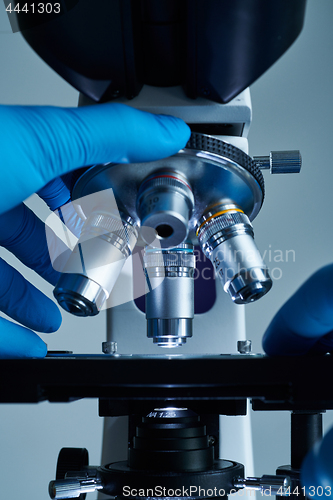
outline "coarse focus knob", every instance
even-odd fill
[[[272,151],[269,156],[257,156],[253,157],[254,161],[261,170],[270,169],[270,174],[283,173],[299,173],[301,169],[302,161],[301,155],[299,150],[293,150],[291,151]]]
[[[89,456],[87,448],[71,448],[67,447],[61,449],[59,453],[58,458],[56,472],[56,479],[58,480],[65,479],[67,472],[77,472],[82,470],[89,465]]]
[[[49,493],[52,498],[58,499],[65,498],[80,498],[80,500],[85,500],[86,496],[85,492],[78,493],[80,486],[79,480],[74,478],[69,482],[65,480],[67,473],[75,472],[79,472],[89,465],[89,456],[87,448],[66,448],[62,448],[59,453],[56,470],[56,481],[50,482]],[[60,496],[63,495],[67,495],[67,493],[75,496]]]

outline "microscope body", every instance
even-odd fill
[[[197,271],[194,281],[194,304],[193,337],[188,339],[182,346],[168,351],[169,355],[202,355],[230,353],[237,353],[237,342],[246,340],[244,306],[234,304],[224,291],[217,277],[210,259],[206,257],[197,244],[194,251]],[[119,98],[116,102],[121,102],[141,110],[159,114],[169,114],[181,118],[192,127],[199,131],[213,130],[233,135],[215,135],[216,139],[226,142],[248,154],[248,141],[247,137],[252,117],[250,94],[248,88],[227,104],[219,104],[200,97],[194,101],[186,96],[182,87],[159,88],[146,86],[136,98],[129,100]],[[122,355],[161,355],[161,348],[143,334],[147,328],[147,323],[144,304],[144,297],[137,293],[141,276],[141,290],[145,290],[142,280],[141,260],[128,258],[106,304],[107,312],[107,342],[114,349],[117,345],[117,352]],[[253,476],[253,459],[251,435],[251,420],[249,414],[240,419],[233,419],[227,416],[220,416],[219,423],[224,436],[233,436],[232,440],[224,438],[219,441],[219,456],[232,458],[241,463],[246,463],[248,473]],[[109,463],[126,457],[128,437],[127,433],[128,421],[126,417],[112,417],[105,420],[102,459],[102,463]],[[79,105],[94,104],[91,100],[81,94]],[[115,438],[118,444],[114,448]],[[187,300],[183,295],[182,300]]]
[[[169,346],[182,345],[192,334],[193,304],[180,311],[181,296],[174,300],[174,311],[166,311],[154,283],[164,274],[163,288],[170,304],[178,289],[170,278],[185,275],[177,282],[188,298],[182,302],[193,302],[194,259],[189,263],[191,250],[178,245],[199,245],[205,256],[211,260],[224,289],[236,304],[246,304],[263,296],[272,286],[268,271],[254,244],[252,222],[261,208],[264,197],[264,182],[258,163],[248,156],[246,139],[251,119],[251,107],[247,88],[283,54],[298,36],[303,26],[305,1],[268,3],[261,0],[243,1],[144,1],[115,0],[101,2],[98,9],[88,0],[66,4],[66,9],[49,23],[41,16],[38,23],[18,14],[18,24],[29,44],[54,69],[81,92],[80,104],[122,102],[142,110],[179,116],[191,126],[192,136],[185,148],[173,157],[149,164],[93,166],[71,185],[72,196],[77,206],[79,199],[111,189],[119,212],[115,215],[115,207],[101,206],[91,212],[80,207],[87,221],[82,238],[65,268],[54,294],[61,306],[71,313],[84,316],[97,314],[109,298],[115,304],[111,293],[123,265],[132,254],[139,235],[138,227],[151,228],[155,231],[161,251],[149,254],[144,265],[148,289],[153,288],[154,292],[147,295],[147,334],[159,345]],[[104,253],[106,261],[100,273],[96,269]],[[170,266],[171,257],[178,260],[179,266]],[[186,265],[179,261],[186,255],[188,261]],[[92,236],[97,234],[95,249]],[[84,246],[88,256],[81,256]],[[159,260],[162,265],[152,265]]]
[[[169,114],[182,118],[191,127],[192,135],[186,147],[173,157],[148,164],[126,165],[95,165],[80,173],[71,185],[73,200],[87,219],[83,239],[79,241],[76,255],[83,262],[81,250],[87,248],[87,261],[90,265],[78,272],[76,267],[66,267],[55,290],[56,299],[67,311],[83,316],[96,314],[103,308],[107,308],[107,342],[119,348],[113,356],[154,355],[165,357],[215,355],[236,353],[237,341],[245,341],[244,305],[268,293],[272,283],[267,269],[254,245],[252,222],[261,209],[264,197],[264,183],[261,170],[267,162],[252,159],[248,154],[247,136],[251,120],[251,106],[248,86],[269,68],[289,47],[297,37],[303,26],[305,0],[270,2],[265,0],[203,1],[106,0],[97,7],[89,0],[81,0],[70,7],[67,13],[47,23],[41,19],[35,26],[19,15],[18,22],[28,43],[56,71],[81,92],[80,105],[96,104],[113,101],[154,113]],[[150,439],[158,427],[162,441],[168,431],[155,420],[168,415],[172,426],[183,425],[183,418],[198,418],[183,413],[191,410],[178,407],[176,390],[172,397],[165,400],[162,407],[143,417],[133,441],[153,452],[143,468],[135,457],[141,455],[130,445],[127,465],[119,462],[128,448],[127,415],[119,410],[117,420],[106,419],[102,462],[110,465],[89,471],[85,462],[80,469],[85,474],[74,477],[69,469],[57,477],[58,483],[50,488],[51,498],[76,498],[88,491],[102,490],[114,496],[112,487],[123,474],[149,475],[152,469],[155,482],[171,474],[189,477],[192,465],[198,474],[217,472],[226,481],[228,494],[232,485],[237,489],[244,487],[244,468],[234,461],[235,448],[239,450],[236,460],[246,463],[251,475],[253,463],[249,416],[238,420],[225,416],[219,420],[223,436],[232,436],[232,440],[221,438],[220,455],[232,458],[230,462],[214,458],[209,441],[197,450],[207,458],[195,468],[193,456],[187,465],[174,470],[169,462],[155,471],[154,445],[140,442],[143,434]],[[86,211],[85,198],[111,189],[118,208],[118,214],[106,204]],[[103,271],[98,279],[93,261],[103,244],[109,261],[102,263],[106,270],[117,269],[114,278],[105,281]],[[149,288],[145,308],[135,288],[138,261]],[[152,243],[138,230],[142,228],[154,229],[156,238]],[[144,241],[142,259],[134,259],[137,240]],[[205,396],[201,394],[192,401],[200,400],[200,413],[205,414]],[[194,256],[203,263],[196,281]],[[287,487],[287,482],[269,478],[266,483]],[[152,210],[146,210],[150,200],[155,200]],[[160,346],[179,348],[162,352]],[[244,408],[233,414],[245,414]]]
[[[219,104],[200,97],[194,101],[186,96],[181,87],[160,88],[145,86],[137,97],[131,100],[121,99],[116,100],[144,111],[160,114],[169,114],[181,118],[192,127],[204,132],[208,126],[210,130],[227,131],[233,135],[214,135],[217,139],[225,141],[248,154],[248,141],[247,137],[252,117],[252,112],[250,94],[248,88],[237,97],[227,104]],[[202,353],[206,354],[236,352],[237,340],[245,340],[245,325],[244,308],[233,304],[223,290],[217,278],[209,258],[204,255],[197,244],[194,252],[197,269],[194,279],[195,306],[199,313],[194,315],[194,336],[181,347],[181,353]],[[145,290],[142,280],[141,265],[137,260],[129,259],[125,264],[123,271],[118,279],[106,304],[107,312],[107,341],[117,343],[119,352],[126,354],[160,354],[160,348],[138,333],[146,330],[145,310],[143,297],[138,294],[136,290],[140,285],[139,281],[141,276],[141,290]],[[94,104],[91,100],[81,94],[79,105]]]

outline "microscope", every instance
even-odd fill
[[[85,397],[98,397],[100,417],[128,417],[127,439],[128,461],[106,461],[102,466],[90,466],[87,449],[64,448],[60,451],[55,480],[50,483],[49,492],[52,499],[84,498],[87,492],[98,491],[112,497],[206,498],[233,495],[239,490],[254,489],[266,495],[306,496],[299,482],[299,468],[306,453],[321,435],[321,412],[333,407],[333,401],[317,382],[318,373],[333,370],[330,357],[312,360],[314,369],[309,373],[305,359],[284,360],[286,369],[281,372],[281,361],[254,354],[244,332],[244,305],[262,298],[273,286],[268,270],[255,243],[252,222],[262,208],[265,192],[262,170],[270,169],[271,173],[294,173],[300,171],[301,161],[299,151],[281,151],[254,158],[249,156],[247,136],[251,120],[251,102],[248,88],[292,45],[303,27],[306,0],[136,0],[68,1],[58,2],[63,10],[49,19],[44,13],[38,19],[18,14],[17,21],[27,42],[51,67],[80,92],[79,106],[92,105],[108,102],[123,103],[140,110],[180,117],[191,127],[192,135],[184,148],[172,157],[148,163],[92,165],[63,178],[72,192],[72,202],[85,224],[79,239],[63,268],[53,294],[62,308],[77,316],[94,316],[107,307],[108,329],[103,355],[83,356],[51,352],[45,360],[4,361],[0,370],[6,370],[10,384],[0,390],[0,401],[68,401]],[[291,465],[280,467],[273,476],[246,477],[243,464],[220,456],[219,449],[224,433],[219,428],[219,415],[246,415],[248,398],[254,410],[291,410]],[[27,376],[23,390],[16,375],[24,362]],[[238,354],[231,355],[237,342]]]

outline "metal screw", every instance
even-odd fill
[[[108,354],[116,354],[117,352],[117,342],[107,341],[102,343],[102,349],[103,353]]]
[[[215,436],[211,436],[213,435],[209,436],[208,440],[209,446],[214,446],[216,442],[216,440]]]
[[[250,340],[241,340],[237,342],[237,349],[239,353],[243,354],[247,354],[251,352],[252,345],[252,341]]]

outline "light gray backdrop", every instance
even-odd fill
[[[253,122],[250,133],[250,154],[255,155],[268,154],[269,150],[300,149],[303,157],[303,170],[300,175],[274,176],[265,175],[266,185],[266,200],[262,211],[254,223],[257,244],[264,254],[275,279],[272,291],[258,303],[247,306],[247,320],[248,338],[252,338],[254,351],[261,351],[261,337],[274,314],[283,303],[313,271],[333,260],[333,230],[331,226],[333,171],[331,147],[332,139],[333,32],[332,28],[333,0],[308,0],[308,4],[305,27],[300,37],[284,57],[257,82],[252,86]],[[97,415],[97,401],[81,401],[72,404],[0,405],[0,457],[1,499],[20,498],[43,500],[47,498],[47,483],[53,477],[58,450],[63,446],[88,447],[92,463],[100,463],[102,420]],[[25,104],[77,106],[77,94],[36,56],[19,34],[12,34],[1,2],[0,4],[0,102],[4,104]],[[273,473],[277,466],[289,462],[289,415],[285,413],[253,413],[253,426],[256,475]],[[78,352],[98,352],[105,333],[105,315],[87,319],[77,319],[64,313],[63,325],[55,335],[42,335],[50,349],[66,349]],[[50,295],[52,288],[25,269],[25,276]],[[1,255],[22,271],[22,266],[2,250]],[[38,207],[45,216],[47,212],[38,200],[30,200],[31,205]],[[331,415],[326,415],[326,425],[331,425]]]

